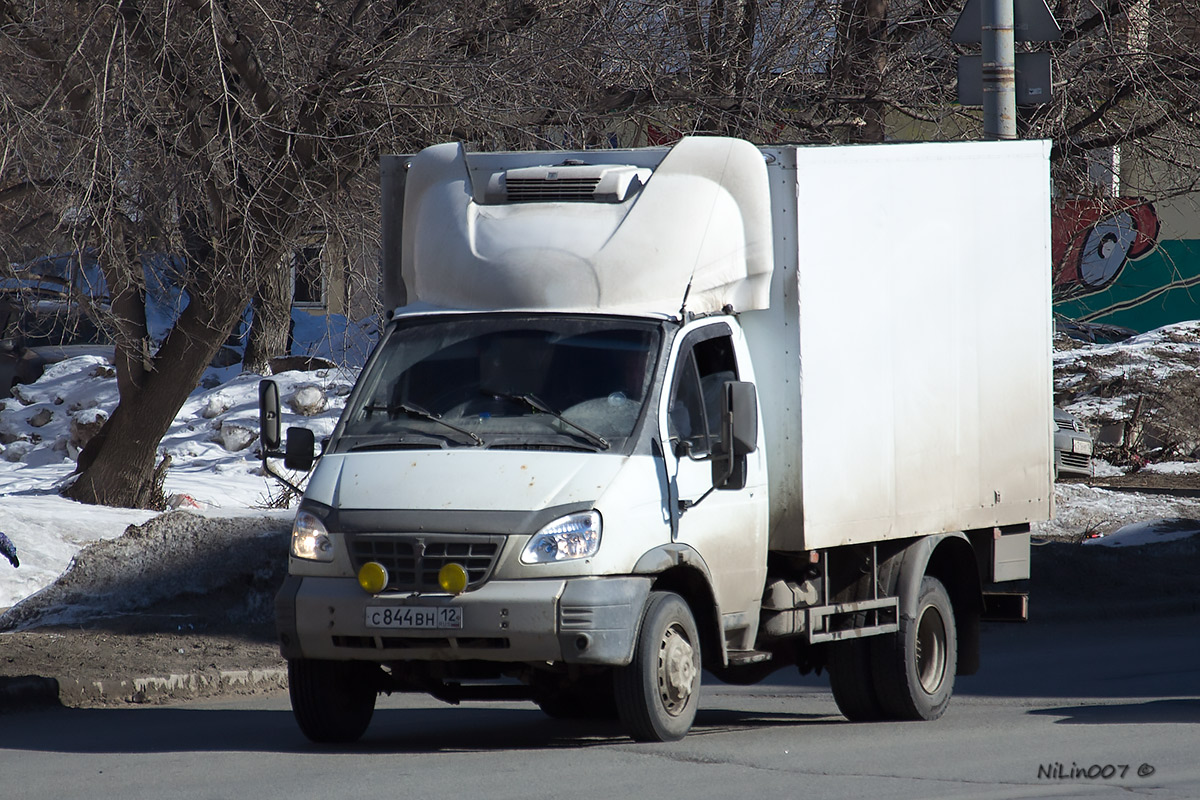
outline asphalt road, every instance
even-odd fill
[[[334,750],[311,747],[295,728],[285,695],[118,709],[58,709],[7,715],[0,719],[0,796],[36,800],[43,798],[255,798],[522,798],[886,798],[1200,797],[1200,616],[1184,616],[1137,622],[996,626],[985,631],[983,672],[960,680],[949,713],[933,723],[850,724],[838,715],[825,681],[783,673],[753,688],[708,684],[695,729],[679,744],[633,744],[611,724],[552,721],[529,703],[446,706],[419,695],[383,699],[367,735],[357,747]]]

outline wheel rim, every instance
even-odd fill
[[[657,674],[660,699],[664,709],[673,716],[679,715],[685,709],[694,689],[695,679],[698,673],[695,662],[695,651],[681,626],[674,624],[666,629],[660,643]]]
[[[946,633],[945,624],[941,614],[936,608],[931,606],[924,609],[917,629],[916,644],[916,665],[918,680],[926,693],[932,694],[938,690],[945,676],[946,666]]]

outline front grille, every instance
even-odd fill
[[[507,199],[511,202],[528,202],[585,201],[592,200],[594,191],[599,182],[599,178],[588,178],[576,179],[566,178],[554,180],[534,179],[517,179],[509,177],[506,181]]]
[[[458,563],[467,571],[469,589],[481,585],[489,577],[505,540],[505,536],[422,534],[359,534],[347,534],[352,563],[356,572],[368,561],[378,562],[386,568],[389,576],[388,590],[396,591],[441,592],[438,582],[438,572],[448,563]]]
[[[1090,470],[1091,466],[1091,457],[1085,454],[1079,454],[1062,452],[1060,455],[1061,463],[1066,466],[1072,467],[1079,470]]]

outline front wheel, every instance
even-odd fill
[[[631,663],[614,671],[614,691],[618,715],[627,732],[637,741],[675,741],[683,738],[691,728],[698,707],[701,679],[701,653],[699,635],[691,610],[679,595],[665,592],[652,592],[649,597]]]
[[[874,676],[879,702],[889,718],[901,720],[932,720],[943,716],[951,698],[957,666],[957,630],[952,604],[944,585],[934,577],[924,576],[920,587],[915,617],[901,617],[898,632],[880,637],[875,643]]]
[[[308,659],[293,659],[288,661],[289,694],[294,715],[301,730],[307,738],[316,743],[349,743],[357,741],[366,730],[372,718],[377,696],[378,665],[362,662],[327,661]]]

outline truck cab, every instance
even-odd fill
[[[728,664],[729,653],[753,649],[766,570],[767,475],[761,451],[722,457],[734,433],[721,431],[731,383],[753,386],[752,366],[737,322],[719,315],[688,321],[629,316],[514,313],[475,314],[398,314],[385,331],[311,477],[297,519],[287,582],[279,602],[284,653],[293,660],[342,662],[356,658],[437,665],[437,672],[453,674],[483,656],[502,674],[512,664],[534,685],[563,682],[574,667],[628,665],[651,589],[676,583],[706,609],[703,639],[679,647],[671,674],[698,674],[702,653],[711,648],[714,665]],[[755,438],[757,407],[743,413]],[[686,696],[692,683],[685,681],[675,691]],[[561,665],[533,671],[526,664]],[[446,576],[461,567],[455,585]]]

